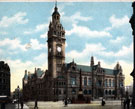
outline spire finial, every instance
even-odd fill
[[[55,7],[57,7],[57,0],[55,0]]]

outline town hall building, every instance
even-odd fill
[[[66,98],[68,98],[72,100],[72,101],[76,101],[78,99],[78,95],[80,86],[80,79],[81,81],[83,95],[85,99],[85,100],[96,99],[102,97],[106,98],[119,99],[123,96],[124,92],[124,80],[125,78],[122,72],[122,68],[120,64],[116,62],[116,66],[114,66],[114,69],[102,68],[100,61],[96,64],[94,63],[94,59],[93,55],[90,59],[90,63],[88,66],[84,65],[80,65],[73,61],[69,63],[65,63],[65,42],[66,40],[65,35],[65,31],[60,21],[60,14],[59,14],[57,6],[55,6],[54,11],[52,15],[52,20],[49,25],[48,36],[47,42],[48,44],[48,70],[44,71],[39,68],[35,68],[35,72],[31,73],[26,70],[25,69],[25,74],[22,81],[23,81],[23,96],[24,100],[35,100],[35,99],[43,101],[53,101],[62,100]],[[81,79],[80,78],[80,71],[81,73]]]

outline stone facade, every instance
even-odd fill
[[[69,63],[65,63],[65,31],[61,23],[60,22],[60,14],[59,14],[57,6],[55,6],[54,11],[52,15],[52,20],[49,25],[48,38],[47,43],[48,41],[48,70],[44,71],[38,68],[37,70],[35,67],[35,72],[32,74],[26,71],[23,80],[23,96],[25,100],[35,100],[35,99],[47,101],[53,100],[54,101],[58,100],[62,100],[66,98],[69,98],[74,101],[78,99],[79,88],[80,84],[80,69],[82,72],[82,87],[83,93],[85,100],[89,99],[93,99],[101,97],[110,98],[120,98],[123,96],[124,92],[124,81],[125,77],[122,73],[122,69],[119,63],[117,63],[114,69],[112,69],[102,68],[100,62],[97,63],[99,64],[94,64],[94,57],[92,56],[90,61],[90,65],[89,66],[79,65],[74,62],[74,59],[73,61]]]
[[[7,63],[4,63],[4,61],[0,61],[0,96],[4,96],[2,95],[6,96],[10,96],[10,69]]]

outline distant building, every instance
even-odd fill
[[[54,11],[52,15],[52,21],[50,22],[48,34],[48,41],[47,39],[48,45],[48,70],[44,71],[38,68],[37,70],[35,67],[35,72],[32,74],[26,70],[25,73],[23,80],[23,96],[25,100],[35,100],[35,99],[48,101],[51,100],[62,100],[66,98],[70,98],[74,101],[78,99],[79,88],[80,82],[80,69],[82,72],[82,87],[85,100],[93,98],[105,97],[106,98],[117,98],[117,99],[122,97],[124,93],[124,80],[125,78],[122,72],[122,68],[119,63],[117,63],[114,69],[109,69],[101,67],[101,63],[99,62],[95,66],[94,61],[94,57],[92,56],[90,61],[90,65],[88,66],[83,65],[79,65],[73,61],[69,63],[65,63],[65,31],[61,23],[60,22],[60,14],[59,14],[57,6],[55,6]]]
[[[0,96],[4,95],[9,96],[10,96],[10,69],[7,63],[4,63],[4,61],[0,61]]]
[[[132,96],[133,90],[133,85],[128,85],[130,86],[125,86],[125,91],[128,92],[129,95]]]

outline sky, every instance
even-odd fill
[[[125,85],[129,85],[132,84],[132,78],[130,74],[133,68],[133,40],[132,31],[131,27],[129,23],[129,19],[131,18],[132,12],[131,2],[58,2],[57,4],[58,10],[61,16],[61,23],[65,29],[66,45],[66,63],[70,62],[74,59],[77,64],[90,65],[90,60],[91,56],[94,56],[94,60],[96,65],[100,60],[101,64],[101,67],[114,69],[114,68],[118,61],[122,67],[125,78]],[[51,15],[54,10],[55,2],[0,2],[0,55],[0,60],[4,60],[5,62],[9,64],[11,72],[11,92],[18,86],[22,87],[22,79],[24,75],[24,72],[26,69],[32,73],[34,72],[35,67],[40,68],[45,71],[47,68],[47,33],[49,24],[51,20]]]

